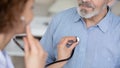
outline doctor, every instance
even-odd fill
[[[41,45],[38,40],[37,40],[32,36],[29,25],[33,17],[33,6],[34,0],[0,0],[0,68],[14,68],[14,67],[9,56],[8,55],[4,50],[4,49],[8,43],[11,39],[12,38],[17,34],[26,33],[27,35],[28,36],[24,37],[25,47],[25,64],[26,68],[44,68],[47,55],[47,54],[41,46]],[[76,38],[74,37],[67,37],[63,38],[58,46],[60,46],[59,50],[58,53],[59,51],[58,57],[59,55],[59,59],[66,57],[61,54],[61,51],[69,39],[70,40],[76,40]],[[69,54],[67,55],[69,56],[72,50],[77,44],[77,42],[72,45],[70,46],[72,47],[65,49],[68,50]],[[49,66],[52,68],[57,66],[59,67],[57,68],[61,68],[58,66],[63,66],[66,62],[62,62],[64,63],[61,63]]]

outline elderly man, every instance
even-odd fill
[[[78,7],[76,8],[72,8],[64,11],[56,15],[51,22],[50,26],[49,26],[47,31],[43,37],[40,42],[48,53],[48,58],[47,63],[50,63],[56,61],[57,57],[57,45],[61,38],[67,36],[76,36],[80,38],[80,41],[78,45],[75,49],[74,53],[71,59],[67,61],[67,62],[63,68],[120,68],[120,28],[120,18],[114,15],[111,11],[108,5],[110,4],[112,0],[78,0]],[[65,54],[66,56],[67,53],[64,49],[63,54]]]

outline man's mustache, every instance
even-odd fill
[[[92,4],[88,2],[83,2],[82,0],[79,4],[79,6],[84,6],[90,8],[94,8],[96,7]]]

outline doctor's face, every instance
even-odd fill
[[[103,9],[107,8],[108,3],[112,0],[78,0],[78,12],[80,15],[81,16],[84,18],[90,18],[97,15],[102,11],[103,11]]]
[[[21,15],[21,20],[24,21],[19,24],[22,24],[18,26],[21,27],[16,31],[18,31],[17,34],[25,33],[26,27],[26,26],[30,24],[33,18],[33,10],[34,0],[28,0],[28,2],[27,2]]]
[[[28,0],[28,1],[22,14],[22,16],[26,17],[25,18],[25,22],[26,24],[30,24],[31,20],[32,22],[33,16],[33,10],[34,0]]]

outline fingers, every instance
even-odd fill
[[[69,48],[71,50],[72,50],[77,46],[78,42],[76,42],[72,44]]]
[[[31,52],[36,53],[38,53],[38,51],[43,51],[43,49],[38,40],[33,37],[31,31],[30,32],[30,28],[31,27],[27,26],[26,30],[28,42],[29,42],[29,47],[31,50]]]
[[[27,37],[31,51],[36,51],[38,48],[38,42],[32,35],[31,31],[30,30],[30,26],[27,26],[26,30],[27,36]]]
[[[65,47],[67,46],[65,45],[76,42],[76,37],[74,36],[69,36],[67,37],[63,37],[60,42],[59,45],[60,43],[60,47],[63,47],[64,46]],[[73,41],[74,42],[69,42],[69,41]],[[62,45],[62,46],[61,46],[61,45]]]
[[[27,26],[26,28],[26,32],[28,40],[30,44],[33,44],[33,40],[32,42],[33,38],[32,34],[30,30],[30,26]]]
[[[66,36],[68,37],[63,37],[61,40],[61,41],[58,46],[58,60],[65,59],[70,57],[72,52],[74,52],[72,50],[77,46],[78,42],[77,43],[77,38],[74,36]],[[78,41],[79,41],[79,40],[78,39]]]
[[[40,43],[37,39],[35,39],[35,43],[36,43],[35,47],[40,51],[44,51]]]
[[[28,41],[26,37],[24,37],[23,40],[24,40],[25,50],[25,55],[28,56],[30,50],[29,47]]]
[[[39,41],[40,40],[36,40],[37,48],[40,48],[38,49],[43,50],[42,46]]]

